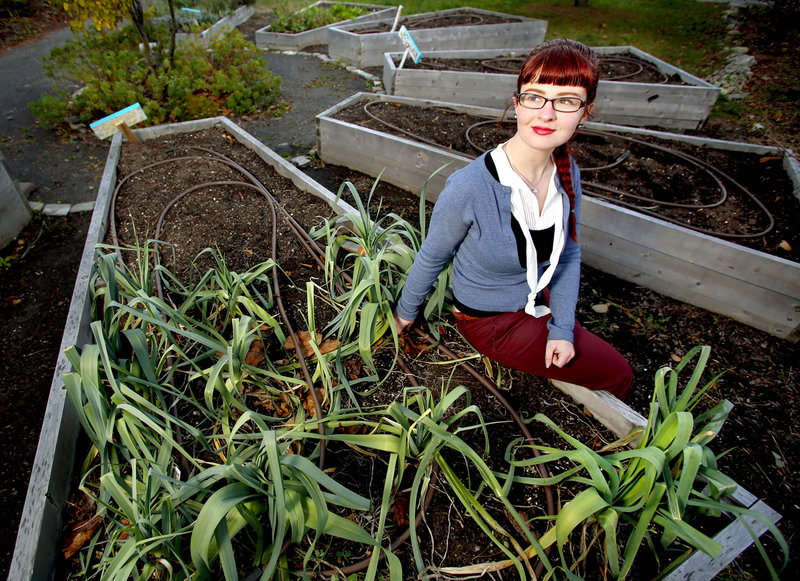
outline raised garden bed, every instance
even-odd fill
[[[33,524],[31,512],[29,508],[31,499],[39,498],[42,503],[47,504],[44,499],[46,495],[45,491],[51,495],[50,516],[56,518],[52,525],[58,527],[58,512],[63,504],[59,502],[63,496],[63,490],[67,485],[69,469],[76,439],[74,433],[70,434],[64,420],[68,415],[69,405],[65,409],[63,396],[59,399],[59,392],[64,393],[61,389],[61,372],[66,371],[68,367],[61,365],[54,380],[54,388],[48,408],[48,416],[52,421],[61,418],[61,422],[55,421],[51,422],[45,421],[45,429],[43,435],[43,442],[51,442],[55,440],[55,448],[58,454],[55,458],[51,455],[47,462],[48,468],[37,466],[43,455],[43,449],[41,445],[37,457],[37,465],[33,474],[49,481],[49,487],[47,482],[37,484],[32,481],[23,521],[29,527],[24,536],[30,539],[31,529],[43,530],[41,523]],[[105,213],[101,211],[94,216],[90,235],[87,239],[87,245],[78,279],[79,283],[70,312],[70,321],[67,325],[67,329],[72,329],[75,334],[71,337],[64,336],[64,345],[81,344],[88,342],[91,334],[88,328],[88,319],[86,312],[88,291],[91,269],[84,268],[87,264],[91,265],[95,241],[106,239],[105,226]],[[277,170],[279,174],[286,176],[298,187],[313,186],[313,182],[301,175],[276,156],[224,119],[219,119],[137,131],[137,136],[143,141],[161,134],[179,133],[199,130],[213,124],[224,129],[254,151],[258,152],[259,157]],[[533,410],[537,409],[535,402],[549,402],[550,406],[560,407],[552,399],[552,394],[542,392],[534,397],[522,398],[523,393],[530,396],[530,392],[523,391],[531,386],[524,385],[524,378],[515,377],[508,386],[516,400],[534,404]],[[32,558],[34,565],[39,567],[39,573],[49,577],[50,571],[40,569],[48,564],[52,564],[54,539],[49,544],[40,537],[36,551]],[[115,181],[116,167],[112,166],[107,166],[103,181],[109,193]],[[497,408],[497,404],[477,390],[473,397],[480,402],[481,409]],[[30,575],[20,574],[23,570],[17,569],[12,565],[12,578],[29,579]],[[380,398],[394,398],[393,390],[384,389],[376,395]],[[321,191],[321,196],[326,206],[332,202],[332,195],[326,191]],[[201,212],[200,205],[189,203],[187,209],[190,214]],[[436,514],[444,516],[449,514],[448,502],[445,498],[445,503]],[[574,420],[577,425],[585,424],[586,420],[573,412]],[[118,215],[131,215],[136,206],[132,206],[129,210],[119,209]],[[242,240],[243,244],[234,244],[235,249],[247,252],[248,246]],[[119,154],[120,139],[116,138],[112,145],[112,153],[115,145]],[[157,151],[161,154],[168,154],[171,149],[162,147]],[[24,562],[24,557],[15,556],[15,563]],[[166,192],[153,191],[153,196],[160,196]],[[493,437],[498,433],[500,426],[494,426]],[[55,459],[60,463],[58,467],[52,467]],[[594,411],[592,404],[588,402],[587,409]],[[636,417],[631,410],[626,417]],[[143,208],[146,215],[150,216],[151,212]],[[109,160],[114,161],[116,156],[110,155]],[[60,483],[53,482],[59,478],[64,480]],[[177,171],[173,176],[177,181],[178,177]],[[144,191],[149,191],[149,186],[145,185]],[[99,206],[109,206],[106,201]],[[766,511],[770,518],[777,518]],[[441,534],[451,535],[448,530]],[[57,410],[52,410],[52,406],[58,406]],[[65,468],[64,472],[59,472],[59,468]],[[20,543],[24,544],[21,534]],[[57,537],[58,528],[54,533]],[[472,543],[475,537],[469,539]],[[467,555],[467,562],[471,564]],[[531,412],[526,408],[526,413]],[[572,427],[568,431],[573,432]]]
[[[601,270],[683,301],[724,315],[793,342],[799,339],[800,264],[658,219],[627,208],[587,196],[584,200],[582,214],[582,245],[584,262]],[[338,113],[356,104],[380,101],[453,111],[459,115],[498,120],[503,110],[405,98],[361,93],[348,99],[317,116],[318,153],[323,161],[352,167],[418,194],[426,180],[439,168],[448,165],[428,182],[427,194],[433,200],[449,174],[468,163],[473,156],[336,119]],[[744,152],[781,159],[796,191],[800,183],[795,164],[781,150],[765,146],[706,139],[588,122],[587,128],[685,143],[709,150]],[[792,199],[790,182],[784,198]]]
[[[4,247],[7,243],[19,234],[31,219],[32,213],[27,200],[24,195],[20,192],[18,184],[11,175],[6,164],[5,158],[0,151],[0,248]]]
[[[109,208],[117,179],[117,166],[123,141],[121,133],[117,133],[112,140],[85,245],[57,362],[22,516],[15,550],[10,570],[10,578],[23,580],[52,578],[58,552],[53,549],[58,546],[63,524],[63,512],[70,489],[75,455],[75,448],[80,428],[76,413],[67,400],[62,375],[70,371],[71,367],[63,352],[70,345],[81,345],[91,342],[90,321],[90,282],[94,269],[96,255],[95,246],[106,239]],[[141,140],[176,133],[188,133],[212,127],[221,127],[243,144],[254,151],[280,174],[289,179],[299,189],[321,199],[341,213],[354,211],[352,207],[341,201],[335,206],[335,196],[226,118],[214,118],[135,130],[135,135]]]
[[[190,40],[199,40],[203,45],[208,46],[210,40],[213,36],[218,35],[235,28],[248,20],[253,15],[254,11],[253,5],[243,5],[236,9],[231,15],[224,17],[217,21],[209,27],[198,33],[189,33],[179,32],[176,36],[176,41],[181,42],[186,42]]]
[[[633,126],[650,126],[674,129],[696,129],[705,122],[720,93],[720,88],[632,46],[593,48],[601,57],[601,76],[592,117],[594,121]],[[519,66],[529,51],[488,50],[425,51],[421,64],[415,65],[408,60],[401,69],[402,53],[384,53],[383,82],[387,92],[394,95],[497,108],[507,107],[516,88],[517,72],[505,72]],[[450,69],[447,63],[459,63]]]
[[[347,20],[296,33],[272,32],[270,25],[255,31],[255,43],[259,48],[267,50],[300,50],[309,46],[328,44],[329,29],[335,26],[364,23],[384,19],[396,13],[398,8],[389,6],[346,2],[337,2],[320,0],[303,9],[308,10],[314,7],[326,8],[337,4],[347,6],[362,8],[369,11],[369,13]]]
[[[544,40],[547,25],[546,21],[465,7],[415,15],[401,19],[397,26],[405,25],[420,51],[476,49],[516,49],[535,46]],[[337,26],[329,31],[329,56],[359,67],[383,66],[383,53],[404,51],[404,46],[397,32],[390,32],[394,19],[384,19],[367,26],[357,24]]]

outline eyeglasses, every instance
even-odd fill
[[[554,111],[569,113],[578,111],[587,104],[581,98],[573,97],[561,97],[550,99],[534,93],[522,93],[516,94],[518,104],[529,109],[542,109],[547,102],[552,102]]]

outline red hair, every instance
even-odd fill
[[[521,90],[522,86],[532,82],[549,85],[562,85],[583,87],[587,93],[587,104],[592,103],[596,96],[599,77],[599,59],[592,49],[577,41],[568,39],[554,39],[542,43],[534,48],[524,62],[517,80],[517,93]]]
[[[583,87],[587,94],[587,106],[595,100],[599,78],[599,60],[596,54],[587,46],[577,41],[568,39],[554,39],[543,43],[533,49],[523,64],[517,82],[517,94],[521,91],[522,86],[529,83]],[[578,242],[577,231],[577,222],[574,211],[575,205],[575,196],[572,181],[571,166],[567,143],[554,149],[553,156],[560,181],[568,196],[570,207],[569,224],[569,234],[573,241]]]

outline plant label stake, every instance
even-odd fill
[[[139,103],[136,103],[90,124],[90,127],[100,139],[104,139],[112,135],[118,128],[125,136],[129,142],[137,143],[139,142],[129,127],[148,118]]]
[[[189,13],[194,16],[200,20],[202,20],[202,11],[198,9],[183,7],[181,10]]]
[[[396,29],[397,31],[397,26],[400,19],[402,8],[403,10],[403,5],[399,5],[397,9],[396,15],[390,32],[395,32]]]
[[[421,59],[421,52],[404,25],[402,25],[398,33],[406,48],[399,66],[400,69],[402,69],[407,56],[410,54],[415,64],[419,63]]]

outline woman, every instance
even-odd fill
[[[579,217],[581,196],[579,170],[565,148],[582,122],[590,117],[599,76],[597,56],[577,40],[557,39],[538,45],[524,61],[513,100],[518,129],[513,137],[450,176],[435,205],[427,237],[413,265],[396,308],[395,320],[399,333],[409,329],[436,278],[452,256],[453,260],[452,286],[455,318],[460,332],[480,352],[507,367],[596,389],[605,389],[624,400],[629,394],[632,377],[630,365],[612,346],[575,323],[575,315],[580,275]]]

